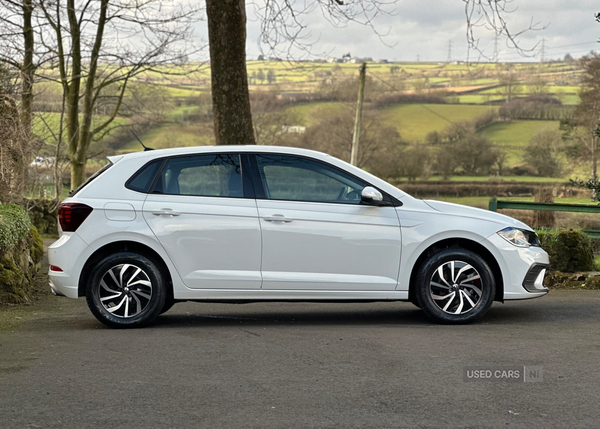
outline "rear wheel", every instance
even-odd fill
[[[164,278],[156,264],[148,258],[140,254],[129,252],[122,252],[107,257],[98,263],[94,269],[86,290],[86,297],[89,308],[95,317],[107,326],[118,328],[139,327],[151,323],[160,313],[164,307],[167,296]]]
[[[167,297],[167,300],[166,298],[165,303],[159,314],[161,315],[164,313],[165,313],[171,309],[176,303],[176,301],[171,297]]]
[[[490,268],[483,258],[473,252],[462,249],[448,249],[432,255],[421,267],[418,274],[415,293],[418,302],[426,315],[436,322],[447,324],[454,324],[469,323],[479,319],[488,311],[493,302],[495,294],[495,281]]]

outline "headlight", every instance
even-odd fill
[[[540,243],[536,233],[532,231],[518,229],[512,227],[508,227],[498,232],[499,235],[507,241],[516,246],[521,247],[540,246]]]

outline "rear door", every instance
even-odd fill
[[[261,236],[256,205],[250,186],[244,186],[242,161],[239,154],[223,153],[173,157],[168,159],[163,165],[152,192],[148,195],[143,208],[143,215],[152,230],[170,257],[187,287],[195,289],[260,289],[262,280],[260,272],[261,256]]]

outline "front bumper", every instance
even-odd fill
[[[545,271],[549,266],[549,258],[547,253],[540,247],[518,247],[511,244],[497,234],[494,234],[487,239],[500,251],[503,261],[502,271],[504,284],[504,300],[512,300],[536,298],[545,295],[549,290],[543,286],[543,278]]]

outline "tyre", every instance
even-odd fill
[[[117,328],[127,328],[140,327],[151,323],[160,313],[164,307],[167,296],[166,283],[160,270],[152,260],[140,254],[129,252],[121,252],[107,257],[99,262],[94,268],[86,289],[86,297],[88,306],[95,317],[101,322],[110,327]]]
[[[429,318],[438,323],[449,324],[461,324],[473,322],[481,318],[489,309],[493,302],[495,295],[495,280],[491,271],[485,260],[475,253],[462,249],[447,249],[433,255],[420,267],[417,277],[415,294],[418,302],[422,309]]]
[[[159,315],[161,315],[165,313],[171,309],[176,303],[176,301],[171,297],[167,297],[165,301],[165,303],[163,307],[159,313]]]

